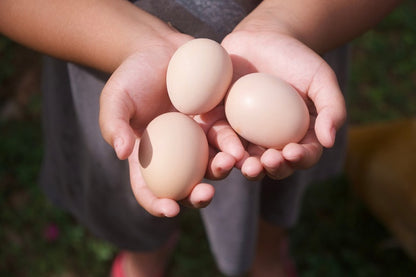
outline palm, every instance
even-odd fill
[[[307,168],[316,163],[320,156],[322,150],[322,146],[331,147],[333,143],[333,130],[339,127],[345,116],[344,102],[335,75],[331,69],[321,57],[299,41],[291,37],[273,32],[233,32],[223,41],[223,45],[232,56],[234,67],[235,79],[245,74],[258,71],[275,75],[285,80],[294,86],[307,103],[311,114],[311,125],[307,134],[299,144],[289,144],[281,152],[273,149],[265,149],[252,145],[247,146],[249,153],[258,159],[251,160],[241,165],[247,176],[257,177],[260,170],[264,168],[271,177],[279,179],[286,177],[298,168]]]
[[[132,188],[137,201],[150,213],[157,216],[175,216],[179,211],[179,204],[170,199],[160,199],[154,196],[146,186],[139,170],[137,150],[141,134],[149,122],[159,114],[174,110],[167,93],[166,86],[166,71],[170,58],[175,50],[175,47],[168,49],[156,48],[146,51],[145,55],[141,52],[131,56],[114,72],[103,90],[100,101],[100,125],[104,137],[114,148],[120,160],[128,158],[130,171],[130,179]],[[200,124],[206,133],[213,149],[207,172],[207,177],[218,178],[224,177],[233,167],[236,159],[232,154],[243,156],[244,150],[240,142],[229,126],[223,126],[222,121],[224,114],[220,107],[211,112],[194,118]],[[207,184],[197,184],[187,199],[182,202],[195,208],[207,205],[212,199],[214,192],[213,187]],[[222,143],[220,137],[228,137],[228,143]],[[218,148],[226,151],[218,153]],[[230,134],[233,139],[229,140]]]
[[[165,74],[169,58],[169,54],[161,51],[145,55],[138,54],[131,57],[122,64],[112,75],[103,92],[103,97],[107,97],[111,98],[110,104],[114,104],[114,101],[121,101],[117,108],[117,112],[124,116],[129,116],[129,123],[138,136],[150,120],[162,113],[172,109],[166,90],[165,79]]]

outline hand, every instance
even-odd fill
[[[268,149],[248,143],[247,148],[248,155],[242,160],[237,165],[245,176],[250,179],[261,178],[265,173],[274,179],[282,179],[289,176],[297,169],[304,169],[313,166],[319,159],[324,147],[332,147],[335,141],[336,131],[344,122],[346,115],[345,103],[335,75],[329,65],[316,53],[298,40],[288,35],[271,30],[255,31],[240,30],[232,32],[221,43],[231,56],[234,68],[234,79],[253,72],[262,72],[272,74],[285,80],[297,89],[299,93],[306,101],[310,111],[311,119],[310,127],[303,140],[298,143],[291,143],[285,146],[282,150]]]
[[[131,183],[134,195],[139,203],[151,214],[156,216],[175,217],[180,211],[180,206],[175,200],[158,198],[152,193],[143,180],[139,167],[138,154],[138,147],[140,139],[137,139],[132,154],[128,157]],[[206,114],[193,117],[201,126],[208,135],[208,141],[212,141],[216,147],[226,149],[237,155],[242,155],[244,150],[239,139],[229,125],[222,121],[224,114],[222,105]],[[206,178],[216,179],[220,179],[225,177],[235,165],[236,158],[230,154],[223,152],[218,152],[217,148],[210,146],[210,159],[206,174]],[[182,205],[193,208],[202,208],[208,205],[212,199],[215,192],[213,187],[206,183],[201,183],[196,185],[186,199],[179,201]]]
[[[192,37],[178,34],[177,43],[162,47],[152,47],[145,52],[136,53],[127,58],[112,75],[102,91],[100,102],[100,125],[103,136],[109,144],[113,146],[119,159],[128,159],[130,172],[130,179],[133,192],[140,205],[150,213],[156,216],[164,216],[171,217],[177,215],[180,209],[179,205],[176,201],[169,199],[160,199],[153,195],[144,182],[139,169],[137,152],[140,136],[149,122],[158,115],[166,112],[175,110],[170,101],[166,89],[166,69],[171,56],[177,48]],[[222,108],[218,107],[209,113],[194,117],[206,133],[211,146],[210,151],[211,156],[207,170],[207,177],[217,179],[225,177],[234,166],[235,162],[244,155],[244,149],[239,139],[227,124],[223,124],[224,113]],[[199,208],[208,205],[214,194],[214,188],[208,184],[197,184],[187,198],[180,202],[184,205]]]

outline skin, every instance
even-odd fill
[[[280,151],[264,148],[241,141],[226,122],[222,107],[217,107],[214,111],[195,117],[206,133],[211,147],[211,157],[207,172],[208,178],[219,179],[225,177],[235,165],[248,179],[258,179],[267,174],[276,179],[286,178],[296,170],[310,167],[318,161],[324,147],[332,147],[338,129],[346,119],[345,104],[332,69],[321,59],[320,54],[345,43],[372,27],[401,1],[349,0],[326,1],[322,0],[265,0],[241,22],[221,43],[232,57],[235,79],[249,72],[261,71],[277,75],[293,85],[309,104],[312,121],[308,133],[300,143],[289,144]],[[163,22],[123,0],[42,0],[38,1],[22,0],[1,0],[0,5],[0,32],[22,44],[49,55],[104,71],[112,74],[102,93],[100,103],[100,125],[103,137],[113,146],[118,157],[129,161],[132,188],[138,202],[152,215],[172,217],[179,213],[180,207],[176,201],[156,198],[145,186],[137,166],[137,146],[142,132],[147,123],[158,114],[173,110],[167,96],[164,77],[169,59],[178,47],[192,38],[173,29]],[[198,184],[182,204],[197,208],[207,206],[214,194],[214,188],[208,184]],[[281,241],[284,233],[270,226],[259,230],[263,241]],[[167,256],[163,247],[147,254],[149,267]],[[257,259],[253,268],[267,266],[267,259]],[[260,246],[258,252],[266,251],[278,261],[279,255]],[[269,271],[269,276],[282,276],[281,268]],[[141,260],[130,253],[128,260]],[[263,51],[257,51],[260,44]],[[259,274],[252,276],[267,276]]]
[[[345,43],[358,36],[373,26],[401,2],[399,1],[385,1],[381,4],[377,1],[321,1],[309,0],[305,1],[279,0],[265,0],[234,29],[221,43],[232,57],[234,66],[234,79],[251,72],[264,72],[278,76],[294,86],[307,103],[309,107],[311,118],[310,130],[301,142],[286,145],[281,151],[273,149],[267,149],[251,144],[246,147],[249,154],[243,162],[236,163],[241,167],[242,172],[248,179],[260,179],[265,173],[274,179],[282,179],[292,174],[295,170],[308,168],[314,165],[319,159],[324,147],[329,148],[333,146],[336,136],[336,130],[344,123],[346,116],[345,103],[333,71],[319,55]],[[258,51],[259,44],[263,48]]]
[[[45,0],[41,3],[25,0],[1,0],[0,5],[0,31],[15,40],[36,50],[59,58],[89,66],[112,74],[102,93],[100,104],[100,124],[103,136],[114,149],[120,159],[128,159],[131,171],[131,184],[138,202],[153,215],[170,217],[179,214],[179,204],[169,199],[157,199],[147,189],[138,171],[135,147],[146,124],[157,115],[173,109],[167,96],[164,77],[169,59],[178,47],[192,38],[173,29],[163,22],[126,1],[118,0],[81,0],[67,1]],[[383,5],[370,1],[339,1],[328,3],[316,0],[300,1],[265,0],[242,21],[231,34],[226,37],[222,44],[232,57],[236,78],[248,72],[263,71],[278,75],[293,85],[311,106],[312,127],[300,144],[289,144],[281,151],[265,149],[241,141],[226,122],[222,108],[196,118],[206,131],[212,150],[212,156],[207,171],[207,177],[217,179],[224,178],[235,165],[248,179],[258,179],[266,174],[276,179],[287,177],[297,169],[308,168],[318,161],[323,147],[331,147],[334,143],[336,131],[345,119],[345,105],[333,72],[318,54],[345,42],[358,35],[376,23],[396,5],[397,1],[384,1]],[[213,186],[199,183],[183,203],[189,206],[200,207],[207,206],[214,194]],[[256,51],[258,44],[265,46],[263,51]]]
[[[39,51],[62,59],[74,62],[113,74],[102,91],[100,103],[100,125],[103,136],[109,144],[113,146],[118,157],[129,160],[131,185],[138,201],[151,215],[172,217],[179,213],[179,203],[170,199],[158,199],[146,188],[137,166],[137,146],[142,132],[149,121],[159,114],[173,110],[166,91],[165,78],[167,65],[171,57],[178,47],[192,38],[173,29],[167,24],[126,1],[120,0],[76,0],[71,2],[65,1],[43,0],[42,3],[24,0],[11,1],[5,0],[0,2],[0,32],[20,43]],[[213,111],[198,120],[207,133],[211,132],[211,145],[216,145],[211,150],[212,155],[207,171],[207,176],[214,179],[225,177],[234,165],[244,154],[244,149],[239,139],[228,125],[224,125],[219,118],[223,114]],[[214,194],[214,188],[208,184],[197,184],[189,196],[181,204],[197,208],[206,206],[211,200]]]
[[[255,259],[254,259],[251,271],[249,276],[256,276],[260,277],[275,276],[273,277],[285,276],[287,266],[284,264],[290,262],[290,257],[288,247],[287,235],[286,231],[276,226],[270,224],[263,220],[260,220],[258,226],[258,235]]]

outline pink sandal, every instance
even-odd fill
[[[121,251],[115,258],[112,265],[110,277],[126,277],[125,269],[124,267],[125,261],[127,254],[127,252],[123,251]],[[166,246],[167,248],[171,248],[173,249],[179,239],[180,232],[177,232],[169,239]],[[164,277],[164,273],[160,273],[160,277]]]
[[[298,275],[294,261],[292,259],[288,258],[285,262],[285,264],[284,264],[286,276],[291,277],[298,277]]]
[[[281,254],[284,258],[284,269],[287,277],[297,277],[298,275],[295,263],[293,259],[289,253],[289,239],[287,239],[282,243],[281,248]]]
[[[120,252],[116,257],[113,262],[111,270],[111,277],[125,277],[123,265],[124,264],[125,252]]]
[[[111,270],[111,274],[110,277],[126,277],[124,269],[125,258],[127,253],[122,251],[116,257],[113,262]],[[162,277],[164,276],[162,273],[160,277]]]

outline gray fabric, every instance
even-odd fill
[[[56,204],[70,212],[94,233],[121,248],[139,251],[152,249],[162,244],[177,227],[177,219],[163,219],[152,217],[137,204],[130,189],[127,163],[117,159],[112,148],[102,139],[98,124],[99,96],[108,76],[73,64],[68,64],[48,58],[45,62],[43,86],[43,98],[45,153],[40,182],[46,193]],[[283,181],[277,182],[265,179],[262,185],[258,182],[251,182],[242,177],[238,170],[234,170],[227,179],[215,182],[210,181],[216,188],[216,194],[211,204],[201,211],[211,248],[221,270],[226,274],[232,276],[245,271],[250,265],[254,252],[257,222],[260,214],[269,221],[287,227],[293,226],[297,218],[303,192],[308,183],[336,174],[342,166],[345,141],[345,131],[338,135],[336,147],[326,152],[320,165],[310,170],[302,171]],[[197,37],[206,37],[220,41],[259,1],[189,0],[142,0],[135,2],[138,6],[170,23],[181,31]],[[344,82],[346,54],[345,50],[340,50],[326,56]]]
[[[141,0],[136,2],[139,7],[158,17],[162,20],[171,24],[177,29],[184,33],[190,34],[195,37],[200,37],[209,38],[217,41],[221,41],[225,35],[232,31],[235,25],[244,18],[244,16],[259,4],[260,0],[208,0]]]
[[[98,125],[98,98],[107,77],[74,65],[63,63],[46,57],[44,61],[43,104],[43,123],[45,143],[45,152],[40,182],[46,193],[55,204],[69,211],[83,224],[98,236],[106,239],[124,249],[139,250],[147,250],[152,249],[162,244],[176,227],[176,220],[172,220],[153,217],[137,204],[130,187],[127,163],[119,161],[115,155],[113,149],[102,139]]]
[[[298,218],[301,207],[301,201],[307,185],[335,176],[341,172],[344,164],[347,129],[344,125],[339,131],[333,148],[324,150],[322,157],[317,165],[310,169],[297,172],[288,178],[278,181],[272,180],[266,176],[261,182],[247,181],[238,170],[234,170],[227,179],[215,182],[216,194],[212,203],[206,208],[201,211],[212,250],[222,271],[231,276],[237,275],[247,270],[250,265],[256,241],[257,232],[256,228],[259,216],[271,223],[288,229],[294,226]],[[341,88],[345,91],[347,80],[348,57],[349,53],[347,45],[325,55],[325,59],[337,73]]]
[[[259,213],[260,187],[257,182],[249,181],[243,177],[239,170],[234,169],[226,179],[214,182],[209,180],[205,181],[213,184],[216,190],[215,197],[208,207],[201,210],[202,217],[206,230],[212,251],[221,270],[229,276],[233,276],[241,273],[247,270],[251,263],[255,250],[258,217]]]
[[[337,135],[334,147],[330,149],[325,149],[321,158],[317,165],[307,170],[298,171],[293,175],[283,180],[276,182],[266,177],[263,182],[261,197],[261,213],[264,218],[280,226],[291,227],[296,223],[301,205],[301,200],[306,186],[335,176],[341,172],[344,166],[347,141],[347,127],[345,124],[337,133]],[[326,54],[324,58],[331,66],[337,74],[340,86],[344,92],[346,89],[348,74],[347,70],[348,68],[349,47],[345,46]],[[275,196],[280,194],[279,201],[272,201]]]

